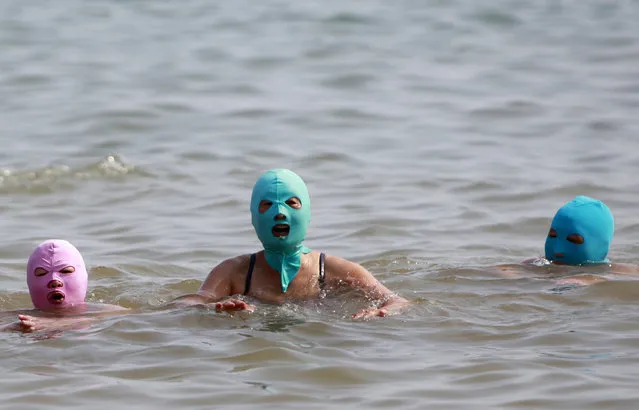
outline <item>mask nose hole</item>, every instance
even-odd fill
[[[48,283],[48,288],[54,289],[57,288],[63,287],[63,285],[61,281],[57,280],[53,280]]]
[[[277,221],[281,221],[286,220],[286,216],[281,213],[279,213],[273,218]]]

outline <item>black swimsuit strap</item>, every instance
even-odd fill
[[[245,284],[245,288],[244,295],[247,295],[250,289],[251,281],[256,259],[256,255],[251,253],[250,258],[250,262],[248,270]]]
[[[323,289],[325,284],[325,253],[320,253],[319,270],[319,283],[320,289]]]

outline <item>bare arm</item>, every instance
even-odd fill
[[[87,326],[104,317],[109,316],[129,313],[131,310],[115,305],[98,305],[99,311],[80,315],[72,315],[60,317],[43,316],[23,314],[17,314],[18,322],[10,324],[0,328],[3,331],[21,331],[26,333],[44,330],[54,330],[58,331],[76,329]]]
[[[381,283],[367,270],[359,264],[338,257],[330,256],[327,259],[327,265],[330,265],[330,270],[335,276],[336,280],[344,282],[351,287],[359,289],[363,291],[367,298],[377,301],[376,307],[366,308],[354,314],[353,318],[381,317],[399,313],[404,308],[410,303],[408,300],[392,292]]]
[[[522,277],[522,269],[520,265],[511,264],[509,265],[505,264],[503,265],[499,265],[492,267],[487,268],[489,271],[493,271],[502,277],[507,278],[518,278]]]
[[[253,311],[254,307],[239,299],[231,299],[220,302],[221,299],[231,296],[236,293],[233,284],[232,278],[242,269],[244,262],[241,257],[229,259],[224,261],[212,269],[196,294],[192,294],[184,295],[174,300],[172,304],[179,306],[186,306],[201,305],[215,303],[216,309],[223,310],[246,310]]]
[[[7,330],[16,331],[21,331],[27,333],[38,331],[58,331],[78,329],[89,325],[98,320],[98,317],[43,317],[19,314],[18,317],[19,322],[12,324],[7,327]]]
[[[602,276],[591,274],[579,274],[557,281],[557,285],[570,285],[587,286],[602,282],[609,280],[609,277]],[[609,273],[616,275],[635,275],[639,274],[639,266],[622,263],[615,263],[611,265]]]
[[[613,263],[611,267],[612,273],[617,274],[639,274],[639,266],[631,264],[621,263]]]
[[[526,273],[525,268],[534,266],[539,267],[553,264],[542,256],[534,258],[529,258],[522,261],[518,264],[503,264],[495,266],[488,268],[488,271],[492,271],[496,273],[500,276],[506,278],[519,278],[523,277]]]
[[[230,259],[224,261],[212,269],[196,294],[189,294],[181,296],[175,299],[173,303],[178,305],[185,306],[211,303],[216,301],[221,298],[231,295],[231,284],[230,275],[234,269],[235,265],[234,260]]]

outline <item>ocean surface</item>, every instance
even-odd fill
[[[615,215],[616,229],[610,256],[613,261],[639,265],[639,1],[550,0],[314,1],[79,1],[9,0],[0,3],[0,321],[15,322],[15,312],[32,308],[24,277],[26,261],[33,248],[45,238],[66,238],[78,247],[90,269],[89,301],[129,307],[131,311],[69,332],[0,333],[0,409],[114,408],[121,409],[634,409],[639,398],[639,279],[576,268],[560,276],[530,267],[519,279],[497,275],[494,266],[541,255],[551,217],[560,206],[580,193],[605,201]],[[292,169],[307,181],[314,211],[306,245],[363,264],[387,287],[414,302],[404,315],[365,321],[349,318],[366,303],[351,296],[277,306],[258,304],[255,313],[225,314],[207,308],[177,309],[166,306],[175,297],[197,290],[210,269],[228,257],[261,249],[250,222],[249,203],[252,186],[263,171],[283,167]],[[600,274],[608,280],[591,286],[560,286],[557,280],[578,273]]]

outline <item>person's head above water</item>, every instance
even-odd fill
[[[33,305],[38,309],[47,311],[70,307],[84,303],[88,285],[88,276],[83,258],[78,250],[66,240],[51,239],[43,242],[35,248],[27,263],[27,282]]]
[[[287,169],[276,169],[265,172],[255,183],[252,194],[250,207],[253,225],[257,235],[264,247],[267,264],[280,273],[282,289],[284,293],[300,268],[302,254],[310,252],[303,244],[311,217],[310,197],[305,183],[298,175]]]
[[[609,263],[607,256],[614,232],[614,220],[610,209],[601,201],[584,196],[577,196],[558,210],[552,221],[545,245],[545,258],[558,264],[576,265]]]

